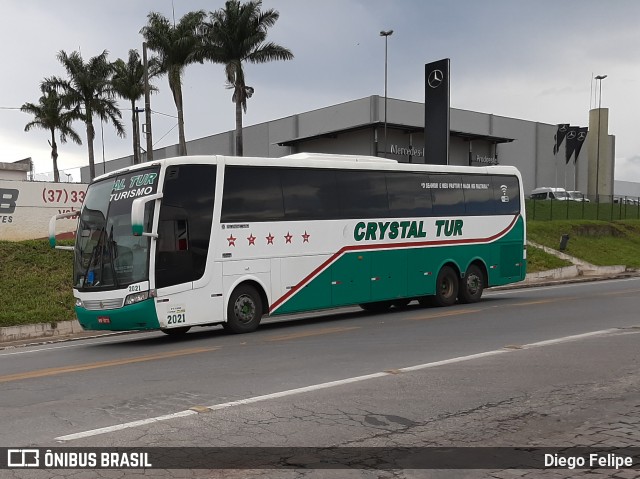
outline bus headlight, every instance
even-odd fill
[[[83,307],[83,303],[81,299],[77,298],[73,298],[75,299],[75,306],[78,307]]]
[[[145,292],[140,292],[129,295],[126,297],[124,305],[127,306],[138,302],[143,301],[149,298],[149,292],[147,291],[143,291]]]

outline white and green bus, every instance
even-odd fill
[[[88,187],[78,224],[74,250],[73,286],[78,320],[85,330],[161,330],[169,334],[184,334],[190,327],[221,324],[234,333],[255,331],[263,317],[358,305],[370,312],[405,306],[413,300],[442,306],[479,301],[485,288],[524,280],[526,269],[525,214],[521,176],[516,168],[505,166],[472,167],[407,164],[376,157],[304,154],[275,158],[208,156],[177,157],[129,167],[96,178]],[[52,217],[49,239],[55,247],[55,220],[72,213]]]

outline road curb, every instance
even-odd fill
[[[103,336],[125,334],[131,333],[128,331],[117,332],[111,331],[84,331],[77,320],[66,321],[47,323],[42,323],[4,327],[0,327],[0,350],[30,345],[44,344],[63,341],[94,338]]]
[[[71,335],[83,332],[82,328],[77,320],[57,322],[30,324],[5,327],[0,328],[0,343],[35,338],[57,338]]]

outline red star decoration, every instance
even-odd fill
[[[231,236],[227,238],[228,243],[229,242],[228,246],[235,246],[235,242],[237,238],[233,237],[233,235],[231,235]]]
[[[288,232],[285,236],[286,243],[290,243],[292,242],[292,238],[293,236]]]
[[[303,239],[303,243],[305,242],[309,242],[309,238],[310,236],[306,231],[305,229],[305,233],[302,235],[301,235]]]
[[[256,236],[255,238],[252,234],[252,232],[249,237],[247,237],[250,246],[251,245],[255,245]]]
[[[267,244],[274,244],[273,241],[275,237],[271,235],[271,233],[268,234],[270,235],[266,237],[267,241]]]

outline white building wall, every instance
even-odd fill
[[[12,170],[0,169],[0,180],[10,180],[19,181],[27,179],[27,172],[25,171]]]
[[[13,241],[43,238],[48,237],[48,227],[50,219],[55,215],[70,211],[79,210],[82,204],[87,185],[78,183],[62,183],[0,180],[0,240],[8,240]],[[60,219],[56,224],[58,234],[70,236],[76,230],[77,219]]]

